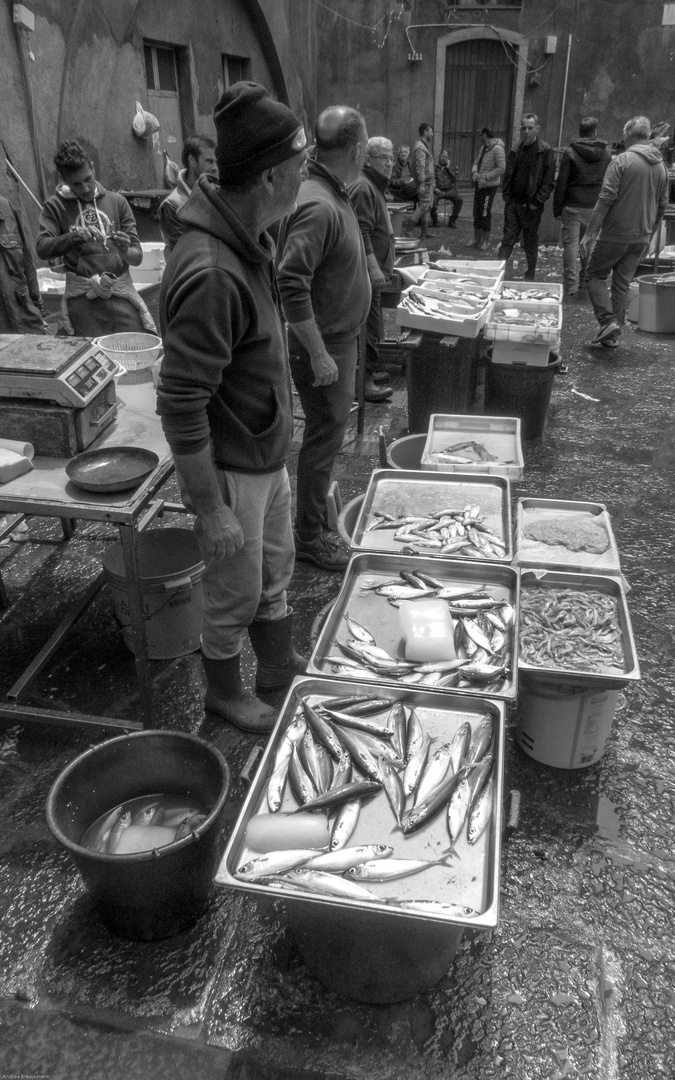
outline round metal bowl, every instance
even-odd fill
[[[66,473],[73,484],[87,491],[98,493],[110,493],[124,491],[137,486],[155,469],[159,462],[157,454],[145,449],[133,447],[107,447],[84,452],[71,459],[66,467]]]
[[[394,237],[395,249],[397,251],[406,251],[413,250],[421,246],[418,238],[398,237]]]

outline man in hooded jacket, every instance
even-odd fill
[[[239,81],[227,89],[214,109],[220,184],[202,174],[178,216],[184,226],[163,275],[159,302],[164,351],[158,390],[158,411],[173,457],[184,503],[196,513],[195,534],[206,569],[202,577],[204,604],[201,641],[202,661],[207,679],[205,707],[243,731],[259,734],[272,730],[276,711],[243,687],[239,657],[246,631],[257,658],[256,690],[261,693],[283,690],[307,665],[292,647],[292,615],[285,602],[294,564],[290,484],[285,462],[291,447],[293,416],[291,377],[274,280],[274,244],[266,228],[293,209],[306,163],[306,136],[300,121],[259,84]]]
[[[563,281],[565,297],[572,297],[585,283],[586,260],[582,260],[580,280],[578,265],[579,243],[585,232],[601,189],[604,176],[611,159],[606,142],[597,138],[597,120],[593,117],[585,117],[579,125],[579,139],[573,141],[566,149],[561,161],[553,197],[553,212],[555,217],[562,219],[563,261]]]
[[[650,141],[651,123],[645,116],[637,116],[628,121],[624,127],[625,151],[617,156],[608,166],[600,193],[580,249],[583,258],[592,250],[586,272],[589,295],[600,329],[591,344],[612,348],[617,346],[625,317],[630,283],[652,237],[661,224],[668,202],[668,175],[660,148]],[[611,295],[606,283],[611,272]]]

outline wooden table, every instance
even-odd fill
[[[25,515],[61,518],[65,537],[70,538],[77,520],[108,522],[118,527],[122,545],[129,596],[132,641],[144,724],[73,712],[28,708],[17,703],[30,682],[46,665],[70,628],[99,590],[105,580],[103,571],[78,599],[52,636],[6,695],[9,704],[0,703],[0,719],[59,724],[68,726],[89,725],[130,730],[154,726],[149,658],[145,631],[138,551],[138,536],[163,510],[186,512],[181,505],[166,503],[157,493],[174,471],[173,461],[156,412],[156,393],[154,385],[149,383],[117,386],[118,416],[88,450],[111,446],[136,446],[155,452],[160,460],[152,473],[134,490],[110,494],[95,494],[84,491],[70,482],[65,471],[68,459],[36,456],[33,470],[0,487],[0,515],[21,515],[3,530],[6,535]],[[0,604],[8,605],[8,598],[0,579]]]

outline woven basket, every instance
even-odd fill
[[[135,371],[151,367],[162,351],[162,342],[158,336],[147,333],[133,333],[129,332],[104,336],[96,339],[96,343],[105,353],[128,371]]]

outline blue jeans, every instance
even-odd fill
[[[286,592],[293,573],[295,553],[291,519],[291,492],[288,474],[285,466],[273,473],[241,473],[216,470],[223,497],[238,519],[244,535],[244,544],[232,557],[225,559],[205,559],[197,520],[195,533],[205,564],[202,582],[204,604],[201,642],[204,655],[212,659],[227,659],[241,652],[243,633],[254,619],[274,621],[287,615]]]
[[[624,323],[628,300],[629,288],[637,268],[647,247],[644,243],[628,244],[600,241],[594,247],[587,267],[586,276],[589,295],[596,317],[602,328],[615,320],[620,326]],[[611,299],[607,279],[611,272],[612,277],[611,286]]]
[[[342,445],[354,397],[355,375],[358,351],[358,337],[349,342],[325,346],[338,366],[338,379],[330,385],[314,387],[315,378],[308,354],[304,349],[292,348],[290,355],[291,372],[305,416],[304,432],[297,465],[297,534],[302,541],[311,541],[322,534],[325,520],[327,497],[333,464]]]
[[[562,212],[563,272],[563,283],[566,290],[576,291],[580,284],[584,286],[588,257],[581,259],[581,277],[578,272],[577,263],[579,256],[579,244],[585,233],[593,212],[593,208],[587,208],[564,206]]]

